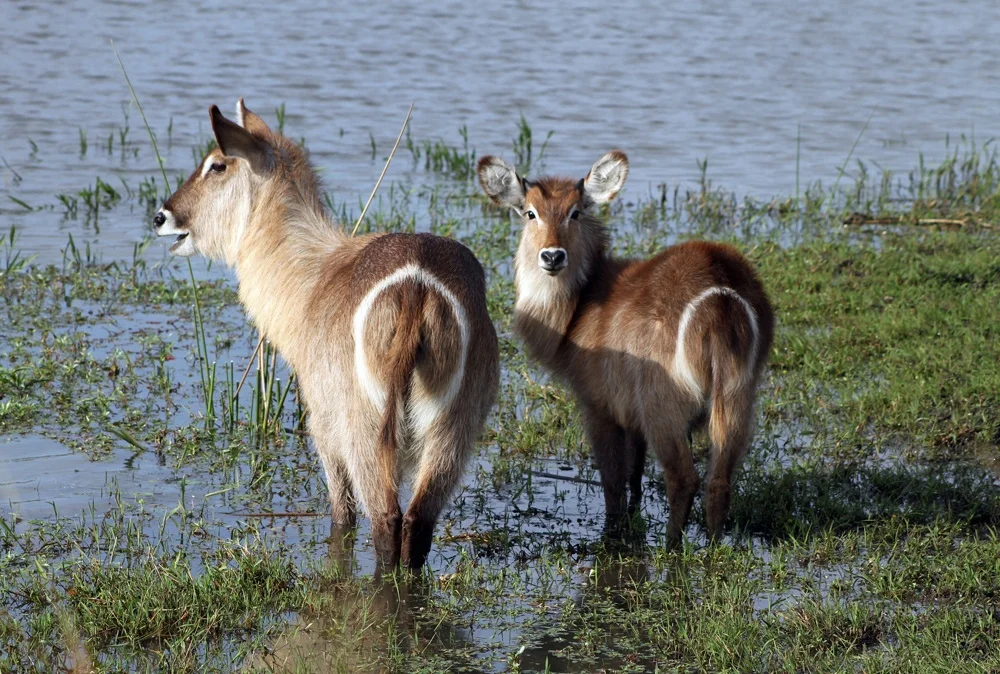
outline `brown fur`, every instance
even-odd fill
[[[321,204],[318,180],[304,152],[294,142],[270,130],[260,118],[241,106],[244,129],[211,110],[212,123],[219,145],[166,203],[155,221],[160,232],[182,235],[171,249],[180,254],[198,253],[228,262],[237,273],[240,299],[257,326],[294,368],[309,415],[309,427],[325,469],[335,522],[354,525],[356,497],[373,520],[373,537],[381,566],[421,567],[429,551],[435,523],[461,473],[495,397],[499,378],[497,339],[486,307],[484,270],[469,250],[454,240],[423,234],[388,234],[351,238],[327,219]],[[399,483],[406,476],[414,477],[413,497],[403,518],[398,501]],[[468,340],[463,351],[462,329]]]
[[[506,180],[509,167],[491,156],[480,159],[479,170],[484,190],[498,203],[522,212],[525,225],[515,263],[518,294],[514,326],[531,356],[571,386],[580,403],[589,441],[602,476],[609,526],[616,529],[638,507],[644,458],[648,447],[663,465],[671,512],[667,540],[679,543],[699,482],[688,442],[689,433],[707,424],[712,446],[706,495],[707,528],[711,537],[719,536],[729,512],[732,473],[751,442],[756,391],[773,337],[773,313],[761,283],[747,261],[731,246],[701,241],[675,245],[644,261],[610,257],[605,226],[590,210],[614,196],[627,174],[627,158],[616,151],[595,164],[596,182],[549,178],[534,182]],[[566,251],[568,263],[554,276],[540,270],[538,251],[556,246]],[[689,316],[683,346],[687,367],[676,367],[678,330],[687,306],[701,296]],[[511,185],[527,185],[527,190],[511,189]]]

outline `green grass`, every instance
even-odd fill
[[[1000,335],[992,319],[1000,302],[1000,239],[961,233],[909,231],[882,236],[878,248],[844,241],[820,242],[788,250],[773,245],[759,248],[753,253],[772,293],[782,330],[772,361],[772,370],[783,379],[782,385],[799,388],[812,406],[829,407],[833,434],[842,436],[837,444],[895,444],[909,454],[941,459],[997,448],[1000,438],[1000,370],[991,365],[1000,361]],[[859,433],[875,425],[878,433]]]
[[[610,548],[600,537],[603,506],[572,397],[527,361],[510,333],[513,291],[509,262],[519,234],[511,219],[486,205],[469,176],[477,153],[464,132],[461,145],[407,142],[428,186],[386,185],[362,226],[372,230],[429,230],[458,238],[473,248],[488,270],[490,311],[500,331],[504,387],[467,480],[438,526],[431,571],[378,584],[364,571],[372,553],[363,528],[357,546],[358,570],[330,536],[325,493],[314,453],[304,437],[295,380],[267,348],[253,359],[257,338],[238,308],[234,287],[214,270],[149,264],[142,244],[130,260],[102,261],[100,252],[68,241],[61,265],[39,266],[20,250],[12,228],[0,246],[0,440],[43,435],[94,459],[94,474],[136,463],[133,471],[98,483],[88,510],[51,493],[52,510],[28,519],[4,511],[0,529],[0,671],[282,671],[811,671],[986,672],[1000,669],[1000,496],[996,460],[1000,439],[1000,349],[995,323],[1000,299],[1000,175],[991,146],[962,145],[944,164],[902,177],[870,174],[863,163],[845,172],[835,191],[809,184],[789,200],[741,200],[710,182],[706,162],[699,185],[622,200],[607,209],[615,245],[624,254],[647,255],[677,240],[700,236],[736,242],[756,264],[776,306],[778,329],[768,377],[761,391],[759,431],[736,484],[730,537],[721,545],[706,547],[699,499],[682,551],[663,552],[667,511],[659,468],[647,468],[646,545]],[[92,189],[96,214],[129,205],[147,213],[165,183],[147,175],[138,186]],[[513,145],[516,162],[538,164],[545,154],[523,119]],[[362,203],[330,204],[346,226],[355,221]],[[126,124],[107,144],[137,153]],[[696,439],[703,470],[704,439]]]

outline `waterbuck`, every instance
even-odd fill
[[[773,313],[763,287],[748,262],[731,246],[701,241],[675,245],[644,261],[611,257],[607,229],[594,210],[616,196],[628,176],[627,155],[614,150],[600,159],[582,180],[546,177],[532,182],[516,174],[515,169],[499,158],[485,155],[477,164],[481,187],[495,204],[514,210],[524,222],[515,262],[516,299],[515,328],[530,355],[572,388],[582,409],[586,434],[601,475],[609,529],[616,532],[638,508],[647,447],[663,465],[670,509],[668,545],[679,544],[699,482],[689,444],[689,433],[707,424],[711,447],[705,503],[708,534],[718,538],[730,511],[732,473],[751,442],[756,392],[773,336]]]
[[[429,553],[434,525],[462,471],[497,393],[499,375],[497,337],[486,306],[484,271],[474,255],[459,242],[427,234],[392,234],[351,237],[329,220],[321,203],[319,181],[303,149],[268,126],[239,100],[236,123],[224,117],[215,105],[210,108],[211,125],[218,145],[154,216],[156,233],[177,237],[169,251],[182,257],[197,253],[226,263],[235,271],[241,300],[252,320],[294,369],[309,416],[309,429],[325,471],[335,524],[354,526],[357,500],[372,518],[372,534],[380,570],[398,565],[419,569]],[[399,505],[399,482],[412,475],[414,493],[404,518]]]

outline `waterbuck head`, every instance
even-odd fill
[[[563,178],[543,178],[533,182],[518,175],[513,167],[497,157],[485,156],[478,163],[477,171],[484,191],[495,204],[515,210],[523,219],[523,230],[515,264],[519,293],[539,294],[537,299],[544,301],[554,293],[566,295],[577,291],[587,279],[596,257],[604,254],[608,242],[605,228],[594,212],[596,206],[607,203],[621,190],[628,173],[628,159],[623,152],[616,150],[608,153],[595,163],[586,177],[577,181]]]
[[[177,236],[170,248],[171,254],[189,256],[197,253],[232,264],[252,214],[261,209],[263,202],[271,200],[297,171],[308,164],[303,151],[294,143],[279,134],[272,132],[261,118],[246,108],[242,98],[237,103],[237,122],[229,120],[213,104],[209,111],[212,128],[218,147],[210,151],[186,181],[167,200],[154,218],[155,232],[161,236]],[[306,184],[300,193],[314,192],[312,184]]]

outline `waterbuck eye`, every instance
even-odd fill
[[[210,169],[212,172],[216,172],[220,173],[225,171],[227,167],[226,163],[216,162],[211,164]]]
[[[534,211],[530,210],[529,209],[526,213],[526,217],[530,220],[532,220],[536,219],[536,215]]]
[[[574,220],[578,220],[578,219],[580,215],[580,211],[578,210],[573,210],[571,214],[570,215],[570,219]]]

